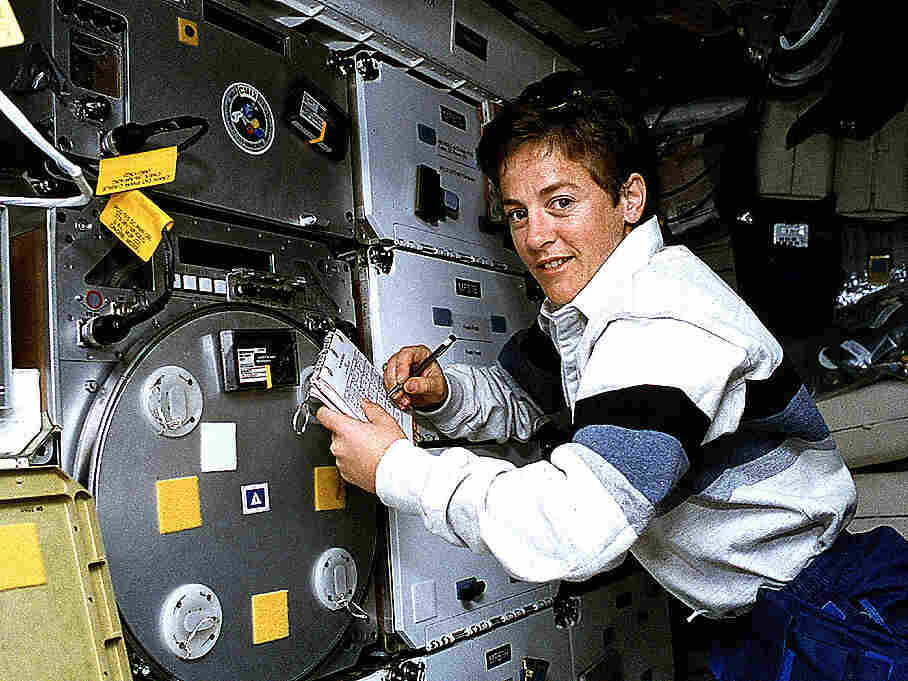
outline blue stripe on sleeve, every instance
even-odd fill
[[[575,433],[573,441],[582,444],[595,452],[623,475],[631,485],[647,498],[655,506],[664,498],[687,470],[690,463],[681,444],[676,438],[661,432],[631,429],[610,425],[592,425],[583,427]]]

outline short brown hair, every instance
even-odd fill
[[[539,144],[562,153],[567,158],[583,165],[597,184],[617,203],[623,185],[632,172],[638,172],[648,184],[654,178],[652,153],[645,127],[628,102],[614,92],[595,87],[591,81],[578,72],[563,71],[554,73],[527,87],[516,101],[507,105],[484,129],[477,151],[479,166],[497,188],[502,166],[517,149],[525,144]]]

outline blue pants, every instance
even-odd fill
[[[762,589],[753,610],[748,615],[733,621],[716,642],[710,660],[711,670],[719,681],[908,681],[908,543],[891,527],[883,527],[864,534],[843,533],[831,548],[819,556],[791,583],[779,591]]]

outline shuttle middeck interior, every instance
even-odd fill
[[[585,583],[528,583],[510,576],[493,557],[448,544],[428,531],[419,517],[393,510],[339,476],[327,431],[311,415],[308,384],[328,333],[340,328],[378,367],[401,346],[458,339],[439,363],[493,364],[511,335],[534,324],[544,296],[516,253],[494,191],[475,158],[483,126],[527,85],[557,70],[583,69],[605,87],[632,88],[659,155],[652,191],[667,237],[690,248],[747,301],[777,334],[822,410],[858,482],[857,532],[887,523],[908,535],[904,460],[908,455],[908,229],[908,85],[889,83],[871,112],[848,105],[870,87],[848,75],[872,58],[884,59],[887,41],[833,0],[687,0],[670,13],[656,0],[585,10],[532,0],[0,0],[0,541],[0,680],[121,680],[654,681],[709,679],[702,646],[684,608],[630,557],[621,567]],[[544,458],[558,442],[547,428],[529,442],[465,444],[475,451],[523,466]],[[413,441],[433,453],[456,444],[420,420]]]

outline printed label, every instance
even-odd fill
[[[456,278],[455,281],[455,293],[458,295],[478,299],[482,297],[480,282]]]
[[[110,158],[101,158],[100,163],[96,194],[103,195],[144,188],[172,182],[175,178],[176,170],[177,150],[175,146],[150,151]]]
[[[477,164],[474,152],[469,149],[449,140],[438,138],[437,148],[440,155],[444,157],[474,168]]]
[[[487,670],[491,670],[511,661],[512,657],[511,644],[505,644],[485,652]]]
[[[264,382],[268,380],[269,374],[270,363],[263,362],[262,358],[267,357],[267,349],[263,347],[255,348],[240,348],[237,350],[238,372],[239,383]]]
[[[440,117],[442,121],[463,131],[467,131],[467,120],[466,116],[459,112],[444,106],[445,105],[440,105]]]
[[[241,486],[243,510],[244,515],[266,512],[271,510],[270,503],[269,487],[267,483],[256,483],[247,485]]]

